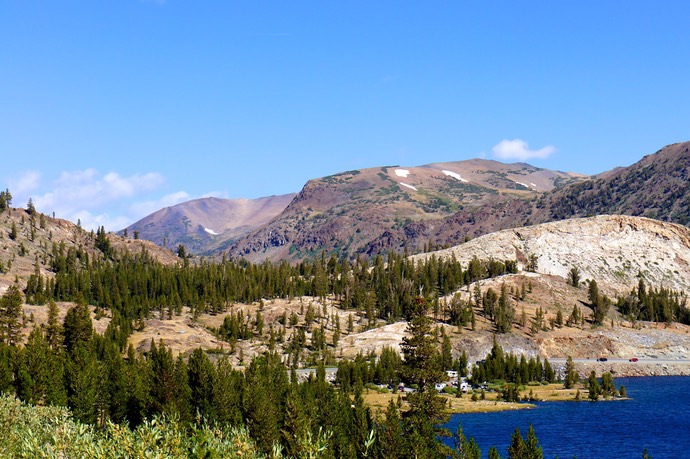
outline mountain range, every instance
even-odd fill
[[[236,240],[249,233],[254,229],[267,223],[284,209],[296,195],[293,193],[256,199],[224,199],[213,197],[192,200],[159,210],[140,220],[119,232],[120,235],[137,233],[139,238],[151,241],[162,247],[176,249],[180,243],[191,253],[204,254],[221,251]]]
[[[274,214],[220,253],[232,253],[274,231],[275,242],[287,237],[285,243],[258,247],[247,255],[295,261],[321,248],[317,235],[344,255],[383,253],[386,249],[448,248],[412,257],[454,257],[465,265],[473,258],[517,261],[518,273],[480,281],[481,289],[519,291],[530,285],[526,300],[512,293],[517,313],[533,318],[540,310],[550,320],[578,308],[591,315],[585,280],[596,280],[601,290],[613,298],[627,295],[640,278],[653,288],[672,288],[686,296],[690,290],[690,230],[686,226],[689,213],[687,176],[690,169],[690,143],[670,145],[630,166],[590,177],[549,171],[522,164],[507,165],[480,160],[405,168],[396,166],[353,171],[310,181],[298,195],[284,197],[284,207],[277,199],[262,201],[267,214]],[[688,359],[688,325],[632,322],[612,308],[603,327],[592,330],[589,325],[550,327],[537,333],[517,320],[512,333],[499,336],[500,344],[508,351],[556,358],[636,355],[644,358]],[[104,256],[95,235],[70,222],[20,209],[0,211],[0,294],[16,283],[24,290],[32,274],[39,272],[46,279],[55,278],[54,262],[64,250],[68,262],[85,265]],[[130,339],[137,349],[154,339],[164,339],[180,353],[201,346],[210,350],[227,345],[197,323],[216,328],[224,321],[224,315],[205,315],[195,320],[187,314],[167,320],[152,316]],[[356,315],[355,330],[342,338],[348,356],[399,344],[407,326],[404,322],[379,324],[369,331],[365,316]],[[176,212],[187,209],[190,226],[218,239],[213,242],[220,248],[227,218],[215,211],[223,200],[206,199],[160,212],[174,223]],[[466,328],[452,335],[454,348],[465,349],[473,359],[483,358],[491,347],[496,332],[478,309],[477,330]],[[171,252],[143,239],[136,240],[129,231],[127,237],[109,235],[111,247],[134,254],[145,251],[164,264],[181,265],[185,262]],[[277,323],[287,312],[302,315],[303,301],[287,298],[239,306],[248,317],[261,311],[267,323]],[[687,367],[633,364],[620,370],[625,374],[687,374]],[[246,341],[239,344],[246,359],[266,351],[266,343]],[[46,305],[24,305],[24,315],[45,321]],[[571,286],[566,276],[571,268],[578,268],[583,281],[579,287]],[[332,300],[329,314],[338,313],[344,324],[349,313]],[[448,303],[459,293],[466,302],[473,289],[462,289],[439,300]],[[245,215],[260,215],[262,206],[255,203],[245,205]],[[110,319],[104,316],[94,326],[102,334]],[[342,245],[342,235],[352,235],[351,246]],[[24,326],[25,336],[31,327],[31,319]],[[60,304],[63,315],[71,304]],[[528,272],[527,261],[536,260]],[[282,224],[285,233],[275,232]],[[309,304],[319,299],[305,298]]]
[[[349,171],[308,181],[299,193],[252,200],[199,199],[163,209],[130,226],[128,232],[138,231],[140,237],[173,249],[182,243],[191,253],[242,258],[256,262],[268,259],[294,262],[323,253],[340,257],[372,256],[392,250],[412,253],[456,245],[466,240],[496,231],[569,218],[608,214],[636,215],[686,225],[690,223],[690,142],[669,145],[628,167],[621,167],[592,176],[539,168],[523,163],[508,164],[482,159],[431,164],[414,167],[388,166]]]

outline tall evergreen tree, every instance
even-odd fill
[[[597,380],[596,375],[594,370],[592,370],[588,379],[588,396],[589,400],[594,401],[598,400],[601,393],[601,388]]]
[[[104,370],[96,358],[95,354],[89,347],[82,345],[77,345],[71,352],[68,360],[67,373],[68,395],[69,406],[76,418],[85,423],[94,424],[98,421],[99,409],[103,407],[99,402],[99,393],[105,378]]]
[[[435,384],[443,380],[445,375],[440,364],[440,358],[437,348],[432,326],[432,321],[427,314],[429,307],[426,299],[419,297],[416,302],[416,307],[407,328],[407,336],[403,338],[402,349],[404,360],[402,370],[403,379],[417,388],[416,392],[407,394],[405,398],[409,405],[409,410],[404,413],[405,424],[413,453],[420,457],[443,457],[447,452],[435,438],[438,433],[447,435],[447,432],[434,427],[446,421],[447,417],[444,413],[445,401],[437,395]]]
[[[527,459],[527,446],[521,433],[517,427],[511,437],[511,443],[508,449],[508,459]]]
[[[526,452],[525,459],[543,459],[543,451],[538,441],[534,428],[531,423],[527,434],[526,445]]]
[[[0,299],[0,341],[10,345],[16,345],[20,340],[21,324],[20,322],[22,301],[22,297],[21,293],[16,285],[11,285]]]
[[[191,390],[191,399],[193,412],[207,419],[211,419],[214,417],[213,388],[215,381],[215,369],[213,365],[206,354],[201,348],[196,348],[189,358],[187,366],[189,377],[189,386]]]
[[[458,425],[458,429],[454,435],[455,448],[450,457],[454,459],[481,459],[481,450],[473,437],[469,441],[465,436],[461,425]]]
[[[62,327],[58,320],[58,307],[54,300],[50,300],[48,308],[48,317],[45,330],[46,339],[50,347],[54,350],[58,349],[63,342]]]
[[[93,327],[89,309],[83,300],[79,300],[76,305],[69,309],[63,321],[63,343],[67,352],[72,353],[79,345],[87,345],[91,340],[93,336]]]
[[[381,457],[393,459],[401,459],[405,457],[408,450],[399,409],[391,398],[385,413],[383,422],[379,427],[379,431],[378,435],[380,452]]]
[[[573,360],[571,356],[568,356],[565,367],[564,386],[565,389],[569,389],[573,388],[575,384],[579,381],[579,376],[575,368]]]

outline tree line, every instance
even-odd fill
[[[333,385],[326,381],[324,364],[320,364],[312,376],[301,382],[294,369],[290,370],[276,353],[267,352],[254,358],[243,371],[233,368],[223,356],[213,362],[202,349],[195,349],[187,359],[175,355],[163,344],[152,341],[149,352],[140,355],[130,346],[125,355],[121,354],[114,321],[102,336],[94,332],[88,307],[82,301],[70,309],[61,323],[57,320],[57,306],[50,302],[48,323],[34,327],[24,347],[4,342],[0,346],[0,392],[12,393],[25,402],[39,406],[45,405],[66,406],[77,421],[104,429],[113,423],[126,425],[135,430],[158,416],[170,417],[194,432],[206,425],[216,425],[228,430],[246,429],[260,454],[271,455],[277,446],[289,457],[303,457],[317,445],[320,457],[344,458],[471,457],[461,451],[472,443],[456,434],[460,445],[454,450],[437,441],[437,435],[449,435],[440,425],[446,420],[445,401],[436,393],[435,384],[444,378],[442,350],[427,310],[430,300],[419,298],[402,345],[403,357],[394,357],[389,349],[374,364],[381,378],[398,378],[418,389],[404,397],[405,406],[392,400],[384,414],[375,418],[363,402],[363,379],[354,379],[351,384]]]

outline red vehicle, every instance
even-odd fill
[[[632,358],[631,359],[630,357],[629,362],[638,362],[638,358],[634,357]]]

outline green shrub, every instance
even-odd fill
[[[36,407],[24,404],[12,396],[4,395],[0,398],[0,458],[76,458],[80,457],[118,459],[146,457],[160,459],[216,457],[231,458],[261,458],[266,457],[259,453],[246,428],[234,428],[226,430],[204,423],[187,429],[177,419],[161,416],[145,422],[133,430],[125,426],[109,422],[100,430],[73,420],[68,409],[60,407]],[[325,439],[320,437],[315,439],[305,439],[308,447],[318,449]],[[284,457],[277,447],[272,457]]]

